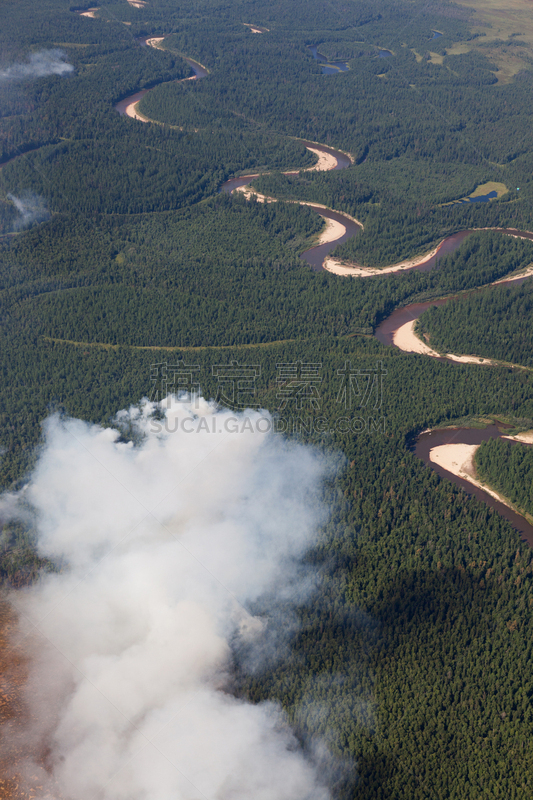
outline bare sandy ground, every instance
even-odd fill
[[[420,256],[397,263],[397,264],[382,268],[361,267],[354,264],[351,265],[329,257],[325,259],[324,268],[337,275],[359,277],[367,277],[397,272],[412,269],[423,264],[435,256],[442,242],[440,242],[433,250]]]
[[[246,185],[237,187],[234,191],[244,194],[245,198],[249,200],[253,198],[257,201],[263,203],[268,203],[277,202],[277,198],[270,197],[255,191],[250,185]],[[258,176],[250,176],[250,178],[255,177],[260,177]]]
[[[156,47],[158,47],[159,43],[163,41],[165,37],[153,37],[146,40],[146,42],[147,46]]]
[[[365,226],[360,221],[346,213],[337,211],[326,206],[326,205],[308,201],[286,201],[289,202],[293,202],[298,203],[301,205],[307,205],[316,208],[320,208],[331,211],[344,217],[360,226],[363,231]]]
[[[488,365],[494,365],[497,363],[489,359],[477,356],[457,355],[449,353],[444,355],[437,352],[432,349],[423,341],[417,336],[414,329],[416,320],[413,320],[401,326],[393,335],[393,344],[405,352],[417,353],[426,355],[437,358],[445,357],[447,359],[460,363],[470,363]]]
[[[319,238],[317,244],[324,244],[329,243],[341,238],[346,232],[346,227],[341,222],[329,219],[324,217],[326,225]],[[337,160],[334,155],[309,146],[306,148],[318,156],[318,162],[311,167],[299,171],[329,171],[334,169],[337,164]],[[250,185],[237,187],[234,191],[238,191],[244,194],[247,199],[253,198],[259,202],[268,203],[277,202],[276,198],[270,197],[253,190]],[[332,210],[325,205],[311,202],[301,201],[286,201],[328,210]],[[363,231],[364,229],[363,224],[353,217],[342,212],[336,212],[359,225]],[[257,174],[248,176],[250,180],[259,176]]]
[[[127,0],[128,4],[133,7],[138,8],[142,8],[146,6],[148,4],[143,0]]]
[[[317,244],[321,245],[332,242],[342,237],[346,233],[346,229],[340,222],[326,218],[325,217],[326,226],[319,238]]]
[[[83,12],[79,12],[79,15],[84,17],[95,18],[96,16],[96,12],[99,11],[99,8],[93,8]]]
[[[269,32],[270,29],[266,28],[258,28],[253,25],[254,24],[246,23],[242,23],[247,27],[248,27],[251,32],[255,34],[262,34],[266,32]]]
[[[524,270],[517,274],[510,277],[505,276],[502,278],[494,282],[490,285],[496,285],[504,283],[512,283],[520,279],[533,275],[533,263]],[[525,238],[523,237],[515,237],[518,238]]]
[[[502,438],[523,443],[529,444],[533,444],[533,430],[531,431],[527,431],[523,433],[517,434],[513,436],[503,436]]]
[[[475,454],[480,445],[457,444],[453,444],[441,445],[431,449],[429,455],[430,461],[437,464],[454,475],[467,481],[473,485],[481,489],[495,499],[512,509],[511,505],[505,498],[479,481],[475,476],[474,459]]]
[[[434,357],[440,357],[440,354],[433,350],[415,334],[414,329],[416,320],[412,320],[401,326],[393,335],[393,344],[405,352],[418,353]]]
[[[125,109],[125,114],[130,117],[137,120],[144,122],[150,122],[151,120],[141,114],[135,109],[140,100],[136,100],[128,105]]]
[[[331,154],[308,146],[307,149],[317,155],[318,159],[317,163],[310,167],[302,169],[301,171],[329,171],[334,169],[337,164],[337,159]]]

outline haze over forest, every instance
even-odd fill
[[[526,798],[532,797],[533,479],[532,267],[533,261],[533,22],[527,0],[383,0],[378,4],[360,0],[118,0],[96,7],[56,0],[4,0],[0,10],[0,579],[0,798],[166,799],[363,800]]]

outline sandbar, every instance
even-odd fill
[[[414,328],[417,320],[415,319],[406,323],[397,329],[393,334],[393,344],[400,349],[405,352],[417,353],[439,358],[441,355],[432,349],[415,334]]]
[[[312,166],[303,169],[300,171],[327,171],[334,170],[338,163],[336,158],[333,154],[326,152],[308,146],[305,148],[318,156],[318,162]]]
[[[324,268],[337,275],[357,277],[368,277],[409,270],[422,265],[428,261],[436,255],[442,243],[441,241],[433,250],[428,253],[382,268],[362,267],[355,264],[348,264],[332,258],[327,257],[324,263]]]
[[[317,245],[327,244],[341,238],[346,232],[346,228],[341,222],[323,216],[326,226],[318,238]],[[234,191],[242,192],[247,200],[254,199],[258,202],[265,203],[279,202],[276,198],[265,195],[257,192],[249,185],[237,187]],[[330,210],[326,206],[308,202],[290,200],[284,202],[295,203],[301,205],[306,205],[318,209]],[[341,215],[360,225],[358,221],[346,214]],[[249,176],[251,178],[258,176]],[[335,213],[342,214],[340,212]]]
[[[270,29],[266,28],[260,28],[255,26],[255,25],[248,23],[242,23],[247,27],[248,27],[251,32],[251,33],[258,34],[262,34],[266,32],[269,32]]]
[[[459,443],[441,445],[430,449],[429,456],[430,461],[437,464],[447,471],[479,488],[501,503],[514,510],[507,499],[501,495],[480,482],[475,476],[474,457],[480,445],[471,445]]]
[[[512,283],[515,281],[520,280],[526,277],[533,275],[533,263],[524,270],[510,277],[505,276],[489,285],[496,285],[506,283]],[[516,238],[527,238],[525,237],[513,237]]]
[[[253,198],[258,202],[264,203],[268,203],[277,202],[277,199],[257,192],[248,184],[246,185],[237,187],[234,191],[240,192],[244,194],[245,198],[249,200]],[[248,176],[251,178],[260,176]]]
[[[428,253],[402,261],[396,264],[381,268],[365,267],[360,266],[328,257],[325,259],[324,268],[333,273],[341,276],[364,277],[368,277],[393,273],[406,270],[410,270],[423,265],[437,254],[445,239],[444,239],[434,248]],[[533,274],[533,263],[524,271],[510,278],[505,277],[496,281],[490,285],[495,285],[501,283],[512,282]],[[529,237],[521,235],[519,229],[506,229],[510,231],[516,230],[516,233],[510,232],[505,234],[514,238],[529,239]],[[502,229],[486,227],[472,229],[472,232],[490,230],[500,230]]]
[[[138,99],[126,106],[124,113],[131,118],[144,122],[152,122],[149,118],[145,117],[137,111],[136,107],[140,100]]]
[[[415,334],[415,324],[417,320],[415,319],[404,324],[393,333],[393,344],[404,352],[417,353],[422,354],[436,358],[445,358],[460,363],[470,363],[494,366],[498,363],[483,357],[472,355],[456,355],[451,353],[441,354],[431,348]]]
[[[321,245],[332,242],[342,237],[346,232],[346,228],[338,221],[327,218],[325,218],[326,226],[320,235],[317,244]]]
[[[513,436],[502,436],[502,438],[527,444],[533,444],[533,430],[517,434]]]

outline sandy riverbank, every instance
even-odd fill
[[[414,329],[417,320],[411,320],[400,327],[393,334],[393,344],[404,352],[417,353],[440,358],[440,354],[433,350],[415,334]]]
[[[533,263],[526,268],[526,269],[515,275],[511,277],[504,276],[504,277],[492,283],[493,286],[501,284],[506,283],[510,284],[516,281],[533,275]],[[524,238],[522,237],[514,237],[517,238]]]
[[[415,330],[415,325],[417,320],[412,320],[401,326],[393,335],[393,344],[400,349],[405,352],[422,354],[436,358],[445,358],[460,363],[470,363],[486,365],[494,365],[497,363],[489,359],[477,356],[461,355],[457,355],[449,353],[444,355],[435,351],[416,335]]]
[[[317,244],[321,245],[332,242],[342,237],[346,232],[346,228],[339,222],[325,217],[326,227],[322,232],[318,240]]]
[[[307,149],[318,156],[318,162],[310,167],[304,168],[300,171],[327,171],[334,170],[338,162],[334,155],[308,146]]]
[[[124,112],[128,117],[144,122],[151,122],[151,120],[138,112],[136,108],[137,104],[139,103],[141,98],[138,98],[132,102],[125,108]]]
[[[270,29],[262,27],[257,27],[256,25],[249,23],[241,23],[249,29],[251,33],[258,34],[262,34],[270,31]]]
[[[255,191],[249,184],[237,187],[234,191],[242,193],[245,197],[245,198],[249,200],[253,198],[258,202],[264,203],[268,203],[277,202],[277,198],[270,197]],[[252,179],[260,176],[258,175],[254,176],[246,176]]]
[[[533,430],[531,431],[527,431],[523,433],[517,434],[513,436],[502,436],[502,438],[527,444],[533,444]]]
[[[437,464],[447,471],[479,488],[512,510],[514,510],[508,501],[501,495],[480,482],[475,476],[474,457],[480,445],[459,444],[453,444],[441,445],[431,449],[429,455],[430,461]]]
[[[354,264],[348,264],[332,258],[326,258],[324,268],[333,273],[341,276],[364,277],[388,274],[412,269],[424,264],[436,255],[442,243],[441,241],[433,250],[426,254],[406,260],[390,266],[382,268],[361,267]]]

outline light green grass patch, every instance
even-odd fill
[[[441,207],[452,205],[466,200],[488,194],[493,191],[496,191],[498,197],[490,199],[493,200],[498,199],[510,191],[505,184],[493,181],[489,181],[476,187],[476,189],[468,196],[449,202],[441,204]]]
[[[481,196],[489,193],[493,191],[497,191],[497,199],[504,195],[509,191],[505,184],[497,182],[492,181],[481,185],[477,187],[473,193],[468,196],[473,197]]]
[[[531,0],[457,0],[458,4],[474,10],[475,13],[472,18],[472,31],[484,35],[468,43],[457,43],[447,50],[449,55],[461,54],[470,50],[476,50],[491,59],[498,67],[496,74],[499,83],[508,83],[521,69],[531,69],[530,59],[533,54],[533,17]],[[515,35],[519,32],[520,40],[530,46],[520,48],[510,46]]]

